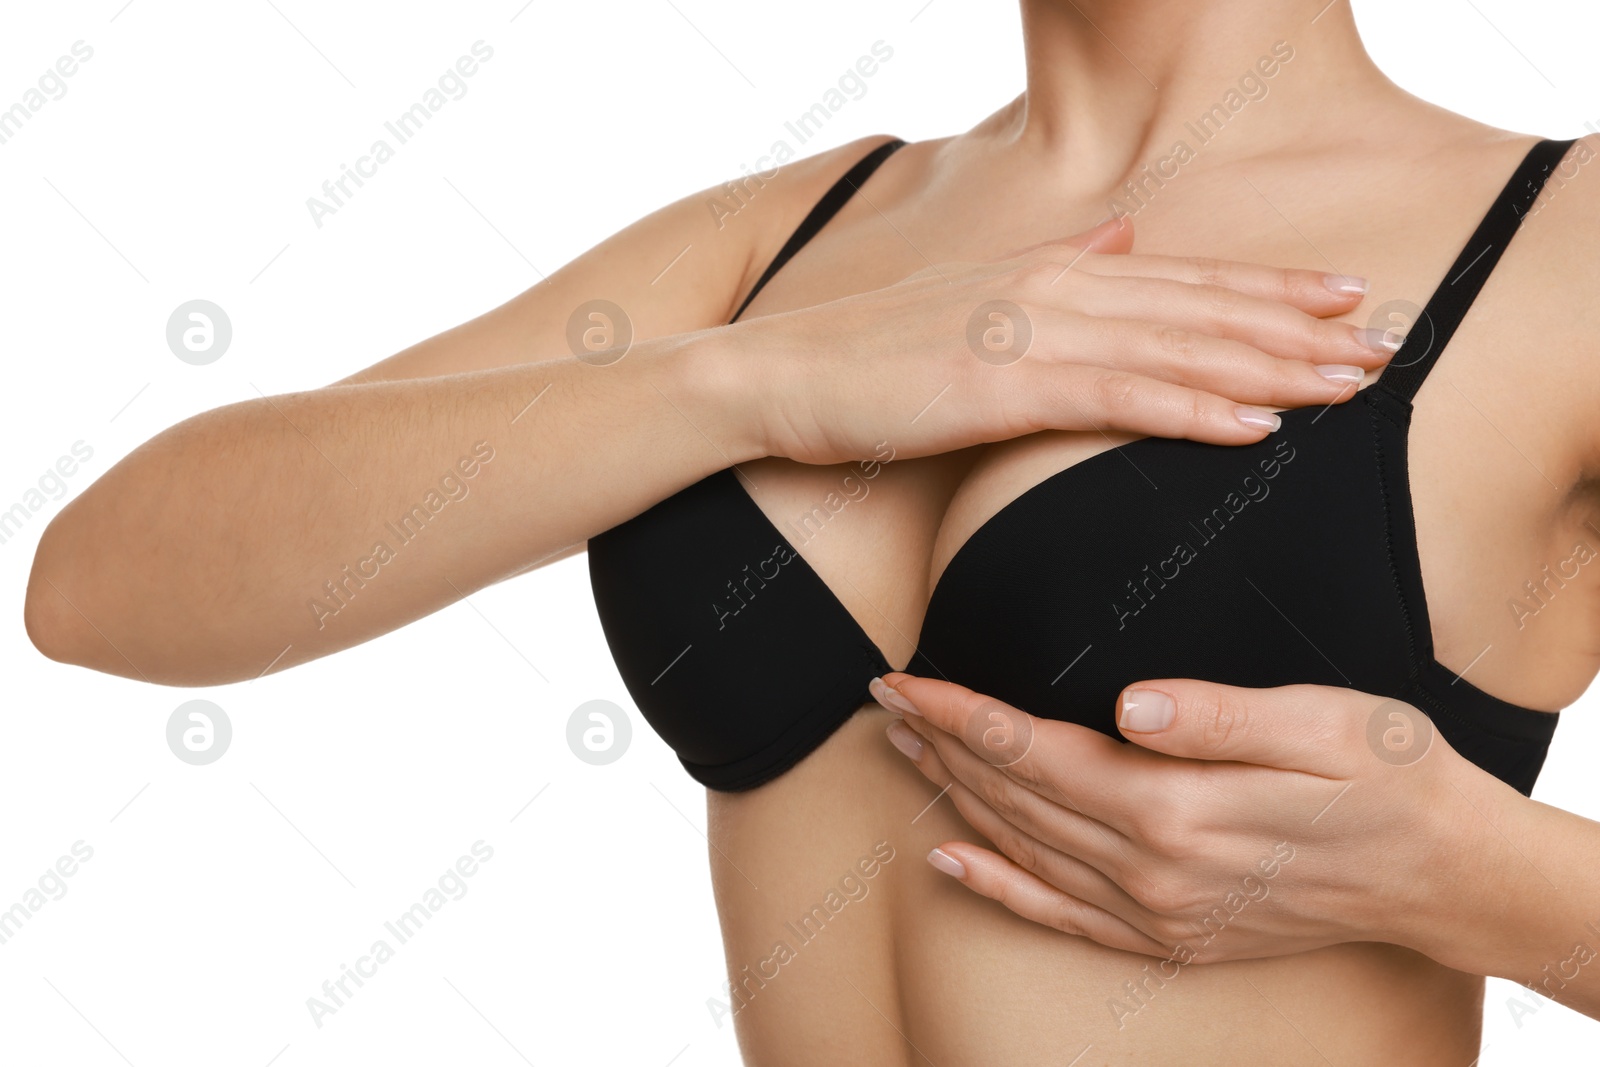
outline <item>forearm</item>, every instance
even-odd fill
[[[1590,1017],[1600,1018],[1600,864],[1600,823],[1527,798],[1497,781],[1481,779],[1463,784],[1448,825],[1430,890],[1434,899],[1415,911],[1413,946],[1456,969],[1515,981]]]
[[[354,384],[246,401],[201,414],[162,432],[118,463],[60,513],[43,535],[28,585],[29,635],[52,658],[162,684],[201,685],[238,681],[337,651],[409,622],[598,533],[719,469],[760,455],[742,388],[722,367],[720,333],[706,331],[640,342],[620,362],[602,368],[566,358],[440,377]]]

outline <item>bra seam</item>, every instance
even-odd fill
[[[1373,447],[1378,473],[1378,481],[1384,512],[1385,551],[1390,579],[1400,608],[1407,637],[1408,654],[1407,673],[1413,685],[1420,689],[1421,675],[1414,611],[1406,595],[1401,577],[1395,538],[1395,509],[1390,487],[1390,472],[1392,465],[1383,444],[1382,435],[1377,423],[1379,416],[1388,419],[1400,432],[1405,432],[1407,426],[1381,410],[1376,403],[1369,400],[1368,404]],[[1408,498],[1408,508],[1414,524],[1414,511],[1410,510]],[[1420,580],[1420,550],[1418,566]]]
[[[1460,725],[1501,740],[1529,744],[1541,740],[1496,727],[1497,720],[1510,719],[1552,735],[1560,713],[1520,706],[1482,690],[1476,690],[1498,706],[1484,706],[1472,717],[1450,706],[1448,702],[1434,692],[1426,676],[1430,662],[1446,671],[1450,670],[1436,659],[1431,631],[1431,612],[1428,608],[1420,561],[1420,544],[1415,535],[1415,511],[1410,489],[1409,470],[1399,470],[1383,444],[1376,420],[1381,415],[1401,432],[1409,446],[1409,418],[1403,422],[1373,403],[1368,404],[1373,434],[1373,445],[1384,512],[1385,551],[1395,594],[1401,611],[1407,639],[1407,674],[1412,690],[1425,696],[1434,709]],[[1420,646],[1417,613],[1401,579],[1396,527],[1399,518],[1390,478],[1397,473],[1404,476],[1406,519],[1412,523],[1412,543],[1416,549],[1416,586],[1430,625],[1425,649]],[[1401,404],[1409,417],[1414,405],[1391,394],[1385,394],[1389,400]]]

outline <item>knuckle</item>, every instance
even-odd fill
[[[1132,375],[1112,372],[1098,375],[1092,382],[1093,400],[1102,411],[1116,413],[1126,412],[1133,406],[1137,393],[1137,381]]]
[[[1135,871],[1124,885],[1125,891],[1141,906],[1155,915],[1169,917],[1176,926],[1181,924],[1174,918],[1186,909],[1188,893],[1170,876]]]
[[[1074,936],[1086,936],[1086,929],[1081,920],[1081,914],[1078,908],[1067,901],[1059,900],[1050,910],[1048,916],[1048,925],[1061,932]]]
[[[1164,859],[1178,859],[1186,849],[1187,838],[1182,829],[1170,817],[1163,819],[1153,819],[1145,826],[1141,828],[1141,839],[1147,851]]]
[[[1205,698],[1197,724],[1201,727],[1200,743],[1209,751],[1224,751],[1238,738],[1243,736],[1248,728],[1249,712],[1245,702],[1225,691],[1214,691]]]
[[[1015,793],[1008,780],[1002,775],[985,776],[985,781],[980,785],[979,794],[988,807],[1008,823],[1014,823],[1021,813]]]
[[[1192,332],[1175,326],[1162,324],[1156,328],[1154,339],[1157,348],[1165,354],[1178,360],[1187,362],[1195,356],[1197,347],[1196,337]]]
[[[1274,268],[1272,279],[1281,298],[1286,299],[1292,297],[1299,291],[1298,276],[1293,270],[1286,268]]]
[[[1322,387],[1329,384],[1328,380],[1319,375],[1311,364],[1293,359],[1268,356],[1271,365],[1267,373],[1276,396],[1290,398],[1304,396],[1309,384],[1314,382],[1317,386]]]
[[[1198,284],[1210,286],[1221,286],[1227,273],[1223,261],[1215,257],[1201,256],[1194,256],[1186,258],[1186,266]]]
[[[1164,945],[1171,946],[1193,938],[1196,931],[1195,924],[1188,919],[1176,914],[1159,913],[1153,915],[1144,923],[1151,937]]]
[[[1038,844],[1024,834],[1013,834],[1004,842],[996,842],[1003,845],[1003,850],[1010,859],[1020,867],[1034,874],[1041,874],[1042,856]]]
[[[1351,329],[1347,324],[1305,316],[1302,320],[1303,330],[1302,341],[1309,348],[1322,348],[1341,352],[1346,350],[1351,338]]]
[[[1173,801],[1160,797],[1151,797],[1146,800],[1131,827],[1137,840],[1148,853],[1163,857],[1170,857],[1186,850],[1191,837],[1189,817],[1180,805]],[[1175,778],[1171,784],[1175,792],[1189,789],[1188,783]]]
[[[1206,284],[1199,287],[1199,294],[1208,313],[1213,320],[1227,322],[1237,318],[1245,296],[1236,289],[1220,285]]]

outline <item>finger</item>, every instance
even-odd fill
[[[998,844],[997,834],[1023,834],[1030,840],[1047,841],[1055,848],[1083,859],[1115,876],[1114,861],[1127,859],[1129,843],[1121,827],[1108,825],[1068,801],[1060,804],[1021,784],[974,754],[957,738],[926,724],[890,724],[888,735],[896,748],[909,757],[930,782],[955,794],[969,794],[982,806],[984,825],[973,824]],[[907,745],[902,730],[913,729],[920,725],[921,747]],[[1018,847],[1028,847],[1025,839]]]
[[[1217,393],[1123,370],[1061,366],[1043,358],[1018,362],[1024,373],[1009,375],[994,384],[993,391],[1002,394],[1002,401],[1029,432],[1047,429],[1121,431],[1137,435],[1186,439],[1220,445],[1244,445],[1258,442],[1281,427],[1281,417],[1266,407],[1240,403]],[[1354,395],[1356,388],[1348,384],[1337,397],[1317,400],[1340,401]]]
[[[1102,831],[1101,841],[1108,843],[1091,858],[1064,851],[1020,831],[975,794],[957,783],[948,791],[952,803],[968,824],[1013,863],[1076,898],[1113,913],[1142,929],[1149,929],[1148,923],[1154,917],[1121,884],[1121,880],[1142,876],[1127,855],[1127,849],[1110,845],[1111,835]]]
[[[1015,258],[1044,249],[1092,253],[1102,255],[1119,255],[1131,252],[1134,236],[1132,220],[1124,216],[1114,216],[1084,231],[1069,236],[1051,239],[1011,251],[990,262],[997,262]],[[1071,260],[1063,260],[1064,265]]]
[[[970,753],[1031,791],[1057,803],[1102,820],[1122,813],[1128,804],[1131,750],[1112,737],[1076,724],[1038,719],[1009,705],[948,681],[918,677],[904,672],[890,672],[869,687],[882,703],[890,701],[910,718],[921,714],[931,725],[960,740]]]
[[[1285,358],[1245,340],[1230,339],[1166,322],[1065,313],[1058,316],[1039,312],[1027,356],[1033,365],[1021,367],[1025,374],[1065,376],[1062,386],[1092,390],[1096,381],[1106,373],[1136,375],[1229,398],[1237,404],[1296,407],[1336,403],[1352,397],[1367,372],[1362,365],[1330,362],[1334,358],[1354,358],[1346,351],[1333,351],[1324,346],[1316,358],[1307,357],[1301,347],[1294,358]],[[1367,362],[1382,359],[1369,351]],[[1063,344],[1054,343],[1057,337],[1071,339]]]
[[[1171,950],[1110,912],[1073,897],[999,855],[968,843],[951,841],[929,855],[934,866],[981,895],[997,901],[1022,918],[1076,936],[1085,937],[1108,947],[1167,959]]]
[[[1402,702],[1336,687],[1305,685],[1252,689],[1186,679],[1140,681],[1119,696],[1118,725],[1127,738],[1148,749],[1186,758],[1235,761],[1334,778],[1350,778],[1372,763],[1373,754],[1367,743],[1369,725],[1376,719],[1381,730],[1393,728],[1432,739],[1433,725],[1421,711]]]
[[[1205,257],[1184,257],[1139,254],[1104,257],[1087,256],[1074,268],[1098,274],[1162,278],[1190,284],[1219,286],[1255,296],[1285,303],[1320,317],[1348,313],[1361,303],[1367,291],[1366,279],[1310,270],[1279,267]]]
[[[1163,278],[1110,277],[1080,272],[1072,283],[1074,308],[1099,317],[1155,321],[1230,340],[1242,341],[1276,356],[1376,368],[1387,364],[1399,342],[1383,343],[1383,331],[1370,331],[1330,319],[1319,318],[1289,304],[1216,285],[1190,284]]]

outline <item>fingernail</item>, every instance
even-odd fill
[[[1281,420],[1277,414],[1253,407],[1239,406],[1236,410],[1236,416],[1240,422],[1252,428],[1266,428],[1269,432],[1276,431],[1281,425]]]
[[[1119,720],[1119,727],[1137,732],[1150,732],[1163,729],[1170,725],[1175,715],[1175,704],[1169,695],[1158,691],[1136,689],[1127,691],[1124,695]]]
[[[957,859],[939,848],[935,848],[929,852],[926,858],[930,865],[946,874],[959,879],[965,876],[966,870],[963,864]]]
[[[910,759],[916,761],[920,758],[924,749],[924,742],[908,727],[901,721],[891,722],[886,730],[888,738],[894,746]]]
[[[1405,339],[1394,330],[1382,330],[1367,328],[1355,330],[1356,339],[1362,344],[1375,351],[1383,353],[1392,353],[1398,350]]]
[[[921,714],[910,701],[878,677],[869,680],[869,691],[875,700],[889,710],[900,714],[921,717]]]
[[[1368,279],[1356,276],[1334,275],[1326,275],[1324,279],[1325,283],[1330,290],[1342,294],[1365,294],[1369,289]]]
[[[1360,383],[1364,377],[1364,371],[1361,367],[1346,365],[1318,365],[1316,369],[1318,373],[1331,381],[1343,383]]]

